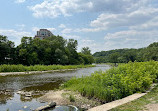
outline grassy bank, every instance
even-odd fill
[[[113,67],[114,67],[125,64],[127,63],[105,63],[103,64],[109,65]]]
[[[102,102],[104,103],[119,99],[127,96],[137,92],[144,92],[150,87],[153,82],[157,82],[158,76],[158,62],[154,61],[150,61],[148,62],[133,62],[135,63],[130,62],[127,64],[120,65],[117,67],[112,68],[109,70],[105,72],[99,71],[94,73],[90,76],[79,78],[73,78],[67,82],[63,85],[63,88],[70,90],[76,91],[80,92],[83,96],[86,96],[90,98],[96,98]]]
[[[158,106],[158,84],[153,90],[144,96],[140,98],[129,103],[127,103],[123,105],[116,108],[109,110],[112,111],[135,111],[146,110],[144,109],[148,110],[147,105],[153,104],[157,104]]]
[[[37,65],[31,66],[17,65],[0,65],[0,72],[20,72],[35,71],[46,71],[53,70],[68,69],[74,69],[81,68],[94,67],[94,65],[65,65],[67,66],[59,65],[47,65],[49,66],[43,65]]]

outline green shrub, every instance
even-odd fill
[[[75,97],[72,95],[70,95],[69,98],[70,102],[75,102]]]
[[[90,98],[96,98],[103,102],[108,102],[125,97],[134,93],[139,92],[143,92],[147,90],[151,85],[153,82],[157,82],[158,76],[158,62],[156,61],[151,61],[147,62],[130,62],[127,64],[120,65],[117,67],[112,68],[105,72],[101,71],[98,71],[94,73],[90,76],[79,78],[73,78],[67,82],[63,85],[63,88],[70,90],[76,91],[80,92],[83,96],[87,96]]]

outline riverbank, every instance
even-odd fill
[[[157,82],[158,76],[158,71],[157,73],[158,67],[158,62],[156,61],[150,61],[146,62],[133,62],[135,63],[129,62],[128,64],[120,65],[117,67],[112,68],[106,71],[107,72],[101,71],[99,71],[94,73],[90,76],[88,76],[80,78],[75,78],[75,77],[68,81],[63,85],[63,88],[68,90],[81,92],[80,93],[81,95],[86,96],[90,98],[96,98],[102,102],[103,103],[111,102],[112,101],[126,97],[133,94],[137,92],[144,92],[155,82]]]
[[[76,70],[80,68],[95,67],[95,65],[69,65],[65,66],[59,65],[52,65],[48,66],[40,65],[31,66],[15,65],[0,65],[0,76],[15,75],[24,75],[29,74],[27,75],[32,74],[38,74],[45,73],[58,72],[71,71]]]
[[[38,99],[39,102],[55,102],[56,104],[56,105],[60,106],[65,105],[63,106],[68,105],[66,106],[71,105],[72,105],[82,109],[87,110],[93,107],[97,106],[101,104],[100,102],[94,99],[88,99],[87,97],[83,97],[83,96],[76,92],[64,90],[58,90],[56,91],[51,91],[47,93],[43,96]]]
[[[17,65],[9,65],[3,64],[5,65],[0,65],[0,73],[5,72],[22,72],[37,71],[46,71],[53,70],[68,69],[73,69],[82,68],[93,67],[96,65],[37,65],[31,66]]]
[[[58,89],[63,83],[69,80],[74,76],[79,78],[83,76],[90,76],[91,74],[92,73],[99,70],[103,70],[104,71],[112,68],[107,65],[96,65],[96,67],[81,68],[76,70],[77,71],[69,71],[61,72],[49,73],[37,74],[10,76],[1,76],[0,79],[0,91],[2,91],[2,93],[1,97],[2,101],[0,99],[0,102],[3,102],[5,104],[1,105],[1,110],[6,111],[7,109],[16,111],[23,110],[25,111],[24,106],[27,106],[27,111],[33,111],[29,109],[35,109],[41,106],[44,106],[48,103],[41,103],[37,101],[37,99],[50,91]],[[11,90],[11,95],[6,95],[6,91]]]
[[[67,90],[79,92],[82,96],[87,97],[91,99],[95,98],[100,102],[103,104],[108,103],[112,101],[118,100],[136,93],[143,93],[147,91],[153,83],[157,83],[158,77],[158,71],[157,73],[158,67],[158,62],[156,61],[149,61],[147,62],[130,62],[127,64],[120,65],[117,67],[112,68],[106,71],[107,72],[101,71],[99,71],[94,73],[90,76],[88,76],[80,78],[73,78],[65,83],[62,88]]]
[[[62,69],[60,70],[56,70],[42,71],[35,71],[21,72],[10,72],[0,73],[0,76],[4,76],[15,75],[23,75],[36,74],[48,73],[57,72],[61,72],[70,71],[74,71],[78,69]]]
[[[73,105],[78,107],[79,108],[90,111],[122,111],[126,110],[135,111],[141,110],[146,111],[157,111],[158,101],[158,86],[157,84],[153,84],[149,90],[145,93],[136,93],[121,99],[117,100],[104,104],[103,104],[99,101],[96,99],[84,97],[81,95],[79,93],[70,91],[64,90],[51,91],[47,93],[43,96],[38,99],[38,101],[43,102],[55,102],[58,106]],[[73,97],[70,97],[71,96]],[[118,108],[115,108],[116,107]]]

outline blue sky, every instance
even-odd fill
[[[23,36],[31,36],[33,37],[40,28],[46,28],[52,31],[53,34],[62,36],[66,39],[72,38],[78,40],[78,51],[80,51],[82,47],[90,47],[93,53],[97,51],[105,51],[114,49],[125,48],[139,48],[148,46],[151,43],[158,41],[158,0],[1,0],[0,15],[0,35],[4,35],[8,36],[8,39],[14,41],[16,45],[20,45],[20,41]]]

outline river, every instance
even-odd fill
[[[110,68],[110,66],[106,65],[98,65],[95,67],[85,68],[72,71],[58,72],[53,73],[35,74],[30,75],[4,76],[0,76],[0,111],[8,111],[30,111],[40,106],[46,105],[48,103],[40,103],[38,100],[38,98],[46,93],[51,90],[58,89],[60,85],[61,84],[66,81],[75,76],[77,77],[88,76],[92,73],[99,70],[103,70],[104,71]]]

